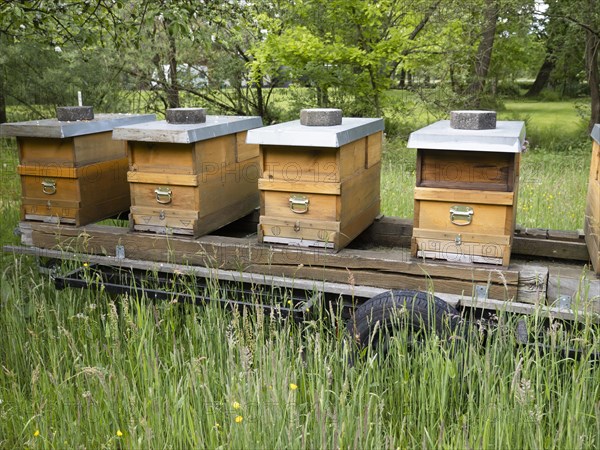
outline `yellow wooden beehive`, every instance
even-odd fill
[[[340,250],[371,224],[379,213],[380,203],[380,167],[383,123],[383,119],[357,118],[342,118],[341,111],[332,109],[302,110],[301,120],[284,123],[250,131],[247,142],[260,145],[260,173],[261,211],[258,235],[260,242]]]
[[[85,225],[127,211],[129,207],[129,187],[126,176],[128,164],[125,142],[112,140],[112,129],[117,126],[146,122],[156,119],[154,115],[102,114],[93,115],[92,107],[66,107],[57,109],[57,119],[51,119],[1,124],[1,135],[16,137],[19,151],[19,171],[22,189],[21,208],[22,219],[64,224]],[[76,120],[79,112],[84,119]]]
[[[458,111],[452,113],[452,121],[440,121],[410,134],[408,148],[417,148],[417,160],[413,235],[411,248],[413,256],[461,262],[478,262],[509,265],[515,221],[518,188],[520,153],[523,147],[525,136],[524,123],[519,121],[496,121],[495,112],[481,111]]]
[[[596,124],[593,129],[591,135],[593,139],[591,165],[586,207],[584,228],[585,236],[593,268],[598,273],[600,273],[600,124]]]
[[[167,120],[114,129],[114,139],[125,139],[128,144],[129,166],[128,178],[131,188],[131,222],[134,230],[200,236],[211,232],[253,211],[259,204],[257,183],[258,177],[258,145],[246,145],[246,130],[262,126],[261,117],[206,116],[201,108],[178,108],[167,111]]]

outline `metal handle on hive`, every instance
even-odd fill
[[[42,186],[42,192],[47,195],[52,195],[56,193],[56,181],[52,179],[45,179],[41,182]]]
[[[461,205],[455,205],[450,208],[450,220],[454,225],[461,226],[466,226],[471,224],[474,213],[474,211],[472,207]]]
[[[289,199],[289,206],[292,212],[299,214],[306,214],[309,210],[309,197],[302,195],[291,195]]]
[[[171,189],[164,187],[160,187],[154,190],[156,197],[156,201],[161,204],[167,204],[171,203],[172,199],[172,193]]]

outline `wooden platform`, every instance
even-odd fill
[[[128,260],[145,261],[154,266],[171,264],[280,277],[290,280],[312,280],[363,288],[432,290],[444,299],[472,306],[489,304],[494,309],[509,305],[513,309],[526,309],[538,305],[557,306],[572,306],[585,313],[600,314],[600,278],[585,268],[585,244],[583,237],[576,233],[554,232],[547,230],[518,230],[515,236],[514,252],[522,254],[507,267],[422,260],[411,257],[409,246],[412,229],[410,221],[396,218],[380,218],[353,243],[353,248],[347,248],[337,253],[320,249],[297,248],[257,243],[255,235],[247,233],[256,224],[257,214],[255,213],[213,234],[195,239],[191,237],[134,232],[125,227],[93,225],[78,227],[21,221],[19,228],[23,244],[37,248],[80,255],[83,260],[90,254],[116,261],[117,253]],[[541,259],[540,254],[547,257],[563,255],[559,262]]]

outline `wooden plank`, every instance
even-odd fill
[[[259,154],[259,145],[255,144],[246,144],[247,131],[243,131],[236,134],[236,156],[235,160],[237,163],[246,161],[250,159],[258,158]]]
[[[182,210],[198,211],[200,208],[199,190],[192,186],[168,185],[160,184],[130,183],[132,206],[151,208],[159,211],[163,210],[167,211],[172,210]],[[170,201],[168,196],[161,196],[157,197],[155,190],[160,187],[163,187],[171,192]],[[162,201],[167,203],[160,203],[158,200]]]
[[[135,141],[128,141],[130,164],[131,164],[130,171],[136,171],[154,173],[185,174],[196,174],[197,172],[193,155],[193,144],[156,143]]]
[[[19,148],[19,160],[22,165],[29,166],[44,166],[48,165],[62,167],[74,167],[75,163],[73,147],[73,138],[60,139],[52,138],[18,137],[17,141]]]
[[[570,297],[572,306],[578,309],[590,311],[600,314],[600,278],[592,272],[582,267],[574,267],[570,265],[560,264],[549,264],[548,299],[549,304],[552,305],[564,296]]]
[[[127,157],[127,147],[126,142],[112,139],[112,130],[104,132],[77,136],[73,138],[73,145],[75,157],[75,165],[79,167],[104,161],[125,158]]]
[[[301,182],[296,182],[265,179],[261,177],[258,181],[258,187],[260,190],[275,191],[281,191],[291,193],[313,193],[317,192],[322,194],[337,195],[341,195],[341,183],[327,183]]]
[[[465,226],[460,226],[451,222],[450,217],[450,209],[456,204],[449,202],[427,201],[419,201],[420,205],[419,212],[419,229],[433,229],[447,232],[462,233],[500,235],[504,234],[506,221],[511,212],[507,206],[480,204],[475,204],[471,205],[474,210],[471,223]]]
[[[367,157],[365,167],[367,169],[380,162],[381,160],[382,148],[383,132],[381,131],[367,136]]]
[[[590,260],[595,272],[600,274],[600,239],[599,230],[597,224],[592,224],[592,216],[586,216],[584,225],[586,232],[585,239]],[[596,226],[594,229],[594,225]]]
[[[414,191],[414,196],[415,200],[426,200],[452,202],[463,204],[473,204],[514,205],[514,192],[503,192],[491,191],[455,189],[436,188],[416,187]]]
[[[592,148],[592,154],[590,168],[590,181],[600,181],[600,145],[597,141],[593,141]]]
[[[261,150],[261,166],[262,174],[261,178],[292,182],[309,182],[336,183],[341,181],[337,157],[338,149],[331,148],[294,147],[272,146],[262,145]]]
[[[3,246],[3,252],[22,254],[77,261],[84,261],[95,264],[111,265],[115,267],[145,270],[154,272],[158,271],[198,276],[217,279],[221,281],[228,281],[249,283],[268,286],[279,286],[292,289],[301,289],[311,291],[318,291],[367,299],[387,291],[381,288],[335,283],[326,281],[304,280],[272,276],[196,266],[168,263],[161,263],[127,258],[119,259],[111,256],[87,255],[83,259],[83,255],[64,251],[41,249],[33,247]]]
[[[193,145],[196,170],[199,172],[215,172],[215,167],[229,166],[236,163],[237,149],[236,145],[237,139],[235,134],[229,134],[210,139],[198,141]],[[239,162],[247,162],[249,158]],[[243,156],[243,158],[248,155]]]
[[[340,208],[340,220],[342,223],[343,232],[354,237],[368,226],[375,218],[379,214],[380,192],[380,175],[381,163],[372,165],[369,169],[363,170],[351,178],[342,183],[341,187]],[[370,215],[364,216],[365,209],[371,211]],[[343,230],[350,227],[354,227],[355,231]],[[361,220],[353,223],[358,216],[362,216]],[[376,203],[377,207],[373,208]]]
[[[545,304],[547,296],[547,290],[549,271],[547,266],[520,263],[511,265],[511,269],[519,271],[519,281],[517,295],[518,302],[529,303],[537,305],[541,304]]]
[[[547,239],[539,239],[531,237],[527,237],[515,236],[513,240],[512,251],[513,255],[519,255],[531,257],[538,257],[579,261],[589,261],[589,256],[588,250],[584,242],[559,241]]]
[[[387,274],[391,280],[396,276],[409,276],[418,280],[439,279],[447,280],[454,289],[470,290],[474,282],[486,284],[490,282],[512,297],[516,295],[518,272],[509,270],[493,270],[464,265],[454,265],[442,263],[425,263],[411,259],[406,251],[386,252],[353,250],[345,249],[338,253],[264,246],[259,245],[252,239],[229,238],[216,236],[206,236],[200,239],[132,233],[123,228],[92,225],[78,229],[57,228],[42,224],[34,224],[32,234],[34,245],[43,248],[74,248],[83,247],[89,252],[104,253],[108,248],[109,256],[116,242],[125,246],[126,251],[132,258],[159,261],[184,262],[197,265],[215,264],[219,267],[237,269],[252,265],[270,265],[287,266],[294,270],[300,265],[321,270],[339,270],[338,277],[348,276],[348,270],[366,271],[373,274]],[[82,234],[89,237],[84,240],[80,239]]]
[[[131,183],[141,183],[154,184],[158,186],[172,185],[187,186],[198,186],[198,175],[182,174],[159,173],[155,173],[135,171],[127,171],[127,181]]]
[[[416,277],[399,274],[380,273],[371,271],[355,270],[351,271],[321,267],[299,266],[281,266],[270,264],[272,265],[251,265],[244,267],[243,271],[254,273],[294,278],[320,280],[326,280],[332,282],[375,286],[386,289],[411,289],[418,290],[471,295],[475,289],[473,285],[459,280],[434,279],[423,276]],[[512,299],[511,293],[502,286],[492,285],[489,289],[490,295],[508,300]]]
[[[505,249],[500,246],[486,246],[484,254],[481,246],[477,246],[477,244],[468,244],[462,248],[455,251],[450,250],[451,246],[448,250],[444,249],[444,245],[451,245],[451,243],[445,243],[442,241],[428,242],[424,243],[422,240],[416,239],[417,243],[417,257],[444,260],[457,263],[476,263],[502,265],[504,261]],[[442,250],[438,250],[441,246]]]
[[[470,233],[459,233],[463,242],[472,243],[490,244],[505,245],[509,245],[511,240],[511,236],[494,235]],[[450,241],[454,241],[457,234],[456,232],[448,232],[420,228],[413,230],[413,237],[428,239],[438,239]]]
[[[305,194],[309,201],[307,212],[301,214],[291,211],[289,199],[294,192],[263,191],[264,199],[264,216],[277,217],[284,219],[332,221],[339,221],[341,213],[337,207],[337,196],[317,193]],[[321,185],[315,185],[314,191],[319,191]]]
[[[17,168],[17,173],[22,176],[50,177],[73,178],[77,178],[77,169],[73,167],[63,167],[48,165],[41,166],[39,165],[32,166],[18,165]]]
[[[514,154],[506,153],[495,153],[463,151],[429,150],[421,150],[421,163],[417,187],[435,187],[453,189],[465,189],[509,191],[512,184],[510,178],[515,173],[511,169],[514,164]]]
[[[359,173],[365,170],[367,154],[367,138],[365,137],[346,144],[339,148],[339,161],[340,181],[344,181],[348,179],[356,177]]]

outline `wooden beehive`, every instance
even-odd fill
[[[248,142],[260,144],[260,172],[259,187],[261,194],[261,209],[258,236],[260,242],[324,248],[339,250],[369,226],[379,213],[380,203],[380,167],[383,123],[383,119],[357,118],[340,118],[340,125],[322,126],[310,126],[294,121],[255,130],[248,133]]]
[[[600,124],[596,124],[593,129],[591,135],[593,139],[591,165],[586,207],[584,228],[585,237],[589,252],[592,265],[595,271],[600,274]]]
[[[18,145],[20,164],[18,168],[22,187],[21,210],[22,219],[64,224],[85,225],[127,211],[129,207],[129,186],[127,182],[127,156],[125,142],[112,140],[112,131],[115,126],[132,124],[154,120],[154,115],[98,114],[90,120],[63,121],[52,119],[2,124],[1,133],[6,136],[16,136]]]
[[[461,262],[478,262],[509,265],[514,230],[518,188],[520,153],[524,145],[525,131],[524,123],[517,121],[495,121],[495,113],[467,111],[466,115],[486,114],[493,117],[493,128],[481,129],[459,129],[451,127],[451,121],[440,121],[415,132],[410,135],[408,147],[417,149],[417,160],[413,235],[411,247],[413,256]],[[464,112],[456,112],[458,118]]]
[[[114,139],[123,139],[128,142],[129,170],[127,176],[131,189],[130,221],[134,230],[200,236],[211,232],[248,214],[258,206],[259,200],[257,185],[259,165],[258,160],[258,145],[246,145],[246,131],[263,125],[259,117],[208,116],[203,123],[172,123],[161,121],[114,129]]]

